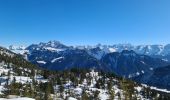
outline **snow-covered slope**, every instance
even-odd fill
[[[26,53],[28,53],[28,49],[27,51],[25,46],[17,46],[11,45],[7,48],[10,50],[15,53],[23,55]]]
[[[31,98],[25,97],[17,97],[15,98],[8,99],[4,98],[0,98],[0,100],[36,100]]]
[[[4,48],[0,48],[0,53],[1,51],[0,58],[0,100],[7,100],[9,99],[1,98],[3,97],[7,97],[11,95],[13,97],[8,97],[11,98],[11,99],[8,100],[35,100],[36,99],[26,98],[25,96],[25,98],[17,96],[17,95],[22,92],[18,92],[21,90],[23,91],[27,86],[27,85],[31,84],[36,80],[38,82],[47,82],[47,80],[43,79],[41,75],[37,74],[36,76],[35,73],[38,69],[38,67],[32,64],[21,57],[21,56],[14,53]],[[20,94],[20,96],[23,96],[23,94]]]

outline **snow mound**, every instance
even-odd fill
[[[35,100],[35,99],[24,97],[20,97],[22,98],[16,98],[10,99],[0,98],[0,100]]]
[[[76,98],[70,97],[69,96],[68,100],[78,100]]]

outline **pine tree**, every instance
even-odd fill
[[[111,90],[109,91],[110,95],[110,99],[113,100],[114,100],[115,94],[114,90]]]
[[[51,86],[49,85],[52,85],[48,82],[47,84],[46,82],[45,95],[45,100],[48,100],[50,98],[51,90]]]
[[[61,98],[64,91],[64,86],[62,84],[59,88]]]
[[[99,100],[99,97],[98,97],[100,93],[100,91],[96,90],[94,93],[94,100]]]
[[[83,90],[82,95],[82,100],[89,100],[88,94],[84,91],[86,90]]]

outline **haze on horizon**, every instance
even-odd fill
[[[55,40],[59,41],[64,44],[69,45],[94,45],[99,43],[103,44],[107,44],[130,43],[135,45],[142,44],[166,44],[170,43],[170,5],[169,7],[170,1],[168,0],[106,0],[49,0],[0,0],[0,46],[7,46],[11,44],[20,45],[28,45],[33,43],[46,42],[51,40]]]

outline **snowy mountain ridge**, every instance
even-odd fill
[[[122,52],[124,50],[132,50],[139,54],[152,56],[153,57],[160,58],[167,61],[170,61],[170,44],[164,45],[139,45],[135,46],[130,44],[120,44],[108,45],[104,45],[98,44],[94,46],[86,45],[88,46],[67,46],[63,44],[58,41],[50,41],[46,43],[33,44],[27,47],[23,46],[14,46],[12,45],[7,48],[15,53],[22,54],[26,52],[30,52],[34,49],[39,50],[43,50],[45,49],[50,51],[59,52],[64,51],[68,49],[75,49],[86,50],[89,54],[98,59],[100,59],[105,55],[109,53],[116,52]]]

